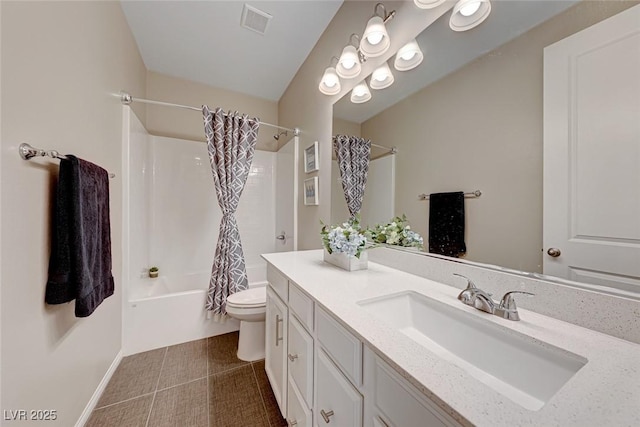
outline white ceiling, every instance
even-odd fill
[[[263,98],[274,101],[278,101],[335,14],[342,4],[342,0],[311,0],[277,1],[248,0],[226,1],[145,1],[122,0],[121,4],[146,66],[149,70]],[[266,34],[262,35],[240,26],[242,11],[245,3],[272,15]]]
[[[144,1],[122,0],[121,4],[146,66],[149,70],[275,101],[279,100],[289,84],[342,4],[342,0],[298,0],[276,1],[252,0],[165,1],[157,0]],[[459,33],[451,31],[448,26],[450,12],[446,13],[417,38],[425,56],[423,63],[413,71],[401,73],[393,69],[396,81],[390,88],[372,92],[372,100],[364,104],[351,104],[346,96],[334,105],[334,116],[359,124],[411,94],[514,38],[568,8],[580,0],[492,0],[492,12],[488,19],[480,26],[470,31]],[[262,35],[239,26],[244,3],[273,15],[266,34]],[[343,46],[335,46],[335,55],[339,54]]]

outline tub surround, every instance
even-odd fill
[[[368,347],[435,403],[462,424],[489,425],[640,425],[640,415],[637,411],[637,403],[640,399],[640,370],[637,365],[640,355],[640,345],[531,311],[523,307],[525,298],[518,299],[521,322],[509,321],[484,313],[462,304],[456,298],[462,283],[451,286],[370,261],[368,270],[347,272],[322,261],[322,250],[268,254],[264,258],[363,342]],[[431,352],[364,309],[357,302],[404,291],[413,291],[504,328],[507,333],[520,333],[533,339],[575,354],[587,360],[586,364],[538,411],[527,410],[473,377],[461,368]],[[433,278],[448,276],[446,261],[427,266]],[[424,258],[407,261],[407,257],[420,255],[400,254],[396,257],[416,270]],[[503,280],[508,289],[521,289],[520,280],[513,277]],[[585,308],[585,317],[596,310],[596,306]],[[478,277],[478,285],[485,286]],[[542,287],[537,292],[546,292]]]
[[[216,199],[206,145],[199,142],[150,135],[141,122],[128,106],[123,108],[123,149],[124,221],[125,225],[123,255],[124,283],[122,343],[124,356],[163,347],[222,334],[237,330],[240,323],[230,317],[226,322],[215,322],[207,318],[205,308],[213,258],[222,214]],[[274,251],[275,211],[274,205],[275,168],[275,153],[256,151],[251,170],[236,215],[240,230],[250,287],[265,285],[266,276],[265,264],[259,253]],[[158,278],[148,278],[148,267],[156,264],[161,270]],[[259,210],[262,215],[254,215]]]

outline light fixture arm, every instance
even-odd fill
[[[332,67],[334,67],[339,63],[340,59],[336,56],[332,56],[330,60],[330,64],[328,64]]]
[[[374,15],[372,16],[380,16],[385,24],[390,20],[394,18],[397,11],[393,10],[387,14],[386,9],[383,3],[377,3],[374,8]],[[382,15],[378,15],[378,8],[382,6]]]
[[[360,40],[361,40],[359,35],[355,33],[352,33],[349,39],[349,45],[351,45],[355,47],[361,64],[365,62],[366,62],[367,58],[361,51],[359,45],[360,47]],[[353,41],[352,43],[354,36],[356,40],[356,44],[353,44]]]
[[[352,33],[349,39],[349,44],[354,46],[354,47],[358,48],[360,43],[360,38],[356,33]],[[352,41],[354,37],[355,37],[357,41],[354,45],[352,42]]]

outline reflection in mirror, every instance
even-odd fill
[[[395,168],[395,155],[393,149],[377,145],[372,145],[365,192],[360,213],[362,227],[368,227],[386,221],[394,215]],[[331,174],[331,224],[337,224],[342,223],[350,217],[342,186],[340,172],[335,154],[333,152]],[[335,134],[359,136],[359,130],[340,120],[334,120],[334,128]]]
[[[480,26],[466,33],[454,33],[448,26],[449,13],[444,15],[416,38],[426,58],[419,67],[403,73],[391,68],[395,78],[394,84],[384,90],[372,91],[372,100],[363,104],[351,104],[348,93],[334,105],[334,132],[359,135],[381,145],[397,146],[398,152],[393,158],[394,164],[385,191],[367,186],[363,209],[380,209],[380,215],[370,214],[378,222],[405,213],[416,231],[428,239],[429,201],[419,199],[419,195],[442,192],[482,190],[482,197],[465,199],[467,260],[535,273],[543,273],[543,205],[543,56],[544,48],[637,4],[639,2],[503,1],[494,3],[491,16]],[[337,180],[332,176],[332,222],[346,217],[344,203]],[[630,288],[640,287],[640,280],[629,278]]]

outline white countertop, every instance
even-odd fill
[[[349,272],[323,262],[323,250],[265,254],[264,258],[340,321],[372,350],[396,369],[427,396],[462,423],[488,426],[640,426],[640,345],[626,341],[523,309],[519,309],[521,321],[510,321],[485,313],[463,304],[456,299],[459,289],[371,262],[367,270]],[[438,356],[395,329],[357,304],[358,301],[403,291],[413,291],[472,314],[494,323],[583,357],[589,361],[538,411],[527,410],[492,389],[452,363]]]

